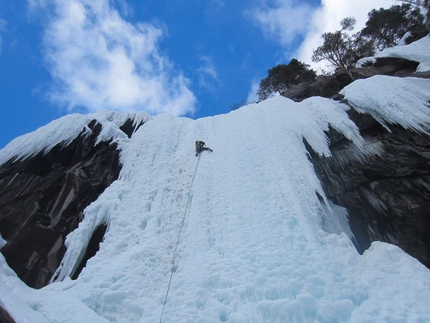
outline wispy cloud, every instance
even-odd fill
[[[213,59],[208,56],[202,55],[200,58],[200,62],[201,64],[197,71],[199,79],[199,86],[206,89],[215,94],[215,85],[219,85],[220,81],[218,75]]]
[[[123,111],[145,110],[151,113],[167,112],[176,115],[181,115],[193,112],[196,100],[189,88],[188,80],[179,72],[175,70],[168,58],[162,55],[158,48],[158,43],[163,34],[162,28],[146,23],[132,24],[124,20],[116,9],[112,8],[108,0],[55,0],[49,3],[44,0],[29,0],[31,11],[43,9],[47,12],[49,18],[45,26],[43,42],[43,53],[50,73],[54,81],[54,86],[49,95],[53,101],[66,106],[70,110],[83,108],[90,111],[102,109],[113,109]]]
[[[246,100],[246,104],[249,104],[257,102],[258,100],[257,92],[259,88],[260,81],[256,80],[255,80],[251,82],[251,87]]]
[[[6,24],[6,20],[0,18],[0,55],[2,51],[2,38],[1,33],[6,30],[5,29],[7,22]]]
[[[120,10],[120,11],[124,16],[128,16],[133,14],[133,10],[131,6],[130,6],[126,0],[115,0],[116,3],[118,3]]]
[[[291,0],[276,0],[271,4],[265,3],[258,7],[251,9],[248,13],[256,22],[266,36],[279,42],[283,45],[290,45],[294,40],[303,35],[306,34],[314,9],[305,2],[299,2]]]

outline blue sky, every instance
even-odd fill
[[[229,112],[233,107],[254,100],[259,80],[267,75],[267,70],[279,63],[288,63],[293,57],[310,64],[311,51],[318,46],[321,33],[337,29],[342,18],[353,15],[358,21],[357,30],[366,20],[367,14],[372,8],[389,7],[396,2],[392,0],[363,0],[358,3],[354,0],[237,0],[233,1],[213,0],[149,0],[145,1],[131,0],[0,0],[0,148],[18,136],[32,131],[63,115],[76,112],[87,113],[103,109],[130,111],[145,110],[152,114],[165,113],[196,118]]]

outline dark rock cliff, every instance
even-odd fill
[[[365,251],[373,241],[381,241],[391,243],[398,246],[430,269],[430,186],[430,137],[426,134],[415,133],[398,126],[391,126],[389,131],[383,127],[369,115],[360,114],[351,109],[349,113],[350,117],[356,124],[367,143],[381,147],[383,151],[382,155],[362,161],[352,159],[347,163],[335,162],[354,149],[348,140],[334,131],[328,132],[333,158],[320,158],[310,151],[312,161],[328,198],[348,210],[350,227],[354,233],[357,250],[361,253]],[[343,98],[338,92],[352,81],[347,74],[336,74],[331,76],[320,76],[314,81],[297,85],[290,88],[283,95],[296,101],[301,101],[311,96],[317,95],[339,100]],[[419,63],[398,58],[379,58],[361,68],[353,69],[352,73],[356,79],[365,78],[377,75],[389,75],[397,77],[411,76],[425,78],[430,78],[430,72],[414,73]]]
[[[428,233],[430,229],[430,137],[426,134],[421,134],[408,131],[398,126],[390,127],[391,133],[378,124],[372,117],[358,114],[352,109],[349,114],[359,127],[362,135],[370,145],[379,145],[383,150],[382,155],[369,158],[364,162],[352,159],[345,163],[339,163],[334,161],[348,150],[353,149],[348,141],[332,130],[328,135],[331,141],[332,158],[324,158],[312,157],[315,168],[328,198],[336,204],[344,207],[348,210],[350,226],[355,237],[355,243],[359,252],[366,250],[373,241],[384,241],[398,246],[430,269],[430,237]]]
[[[0,305],[0,322],[3,323],[16,323],[6,310],[2,307]]]
[[[119,154],[116,143],[108,142],[95,143],[103,126],[94,119],[87,126],[93,132],[87,136],[87,130],[83,130],[81,134],[65,147],[60,143],[47,153],[41,152],[32,157],[22,160],[6,162],[0,169],[0,233],[7,242],[1,251],[9,265],[27,285],[37,288],[47,285],[62,259],[66,249],[64,243],[66,236],[77,227],[83,216],[83,210],[101,194],[118,176],[120,171]],[[120,129],[130,137],[139,125],[133,125],[132,120],[127,120]]]

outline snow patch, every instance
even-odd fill
[[[406,59],[411,61],[415,61],[420,63],[417,69],[417,72],[424,72],[430,70],[430,57],[429,53],[430,43],[430,36],[426,36],[408,45],[403,45],[387,48],[375,55],[376,58],[380,58],[389,57]]]
[[[48,153],[51,149],[60,144],[64,147],[68,145],[81,134],[88,137],[93,131],[87,127],[92,120],[95,120],[102,125],[102,129],[97,139],[96,144],[102,141],[108,141],[114,139],[120,143],[128,137],[118,128],[124,124],[127,119],[132,119],[134,125],[145,122],[152,117],[145,112],[131,113],[123,113],[111,111],[100,111],[95,113],[86,115],[78,114],[71,114],[53,121],[47,125],[41,127],[35,131],[16,138],[0,151],[0,165],[5,163],[10,160],[23,160],[43,152],[44,154]]]
[[[372,65],[376,62],[376,58],[374,57],[365,57],[358,60],[355,65],[356,68],[363,68],[368,65]]]
[[[396,124],[408,129],[419,132],[428,132],[430,121],[430,111],[429,107],[430,95],[430,79],[424,79],[411,77],[401,78],[379,75],[361,80],[357,80],[344,88],[340,93],[344,95],[349,104],[360,113],[368,113],[389,131],[388,124]]]
[[[373,57],[366,57],[361,59],[357,61],[355,67],[358,68],[362,68],[369,64],[374,64],[377,58],[388,58],[386,57],[405,59],[411,61],[419,62],[420,64],[417,68],[417,72],[425,72],[430,70],[430,57],[429,53],[430,43],[430,36],[426,36],[410,44],[406,45],[404,41],[409,35],[408,31],[400,41],[398,46],[387,48],[378,53]]]

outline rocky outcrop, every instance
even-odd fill
[[[290,86],[287,90],[280,94],[284,96],[298,102],[313,96],[318,96],[336,99],[340,99],[339,93],[342,89],[353,81],[349,75],[345,73],[336,73],[332,75],[320,75],[314,80],[309,82],[305,82],[295,85]],[[429,77],[428,73],[423,73],[415,74],[417,68],[419,64],[418,62],[408,60],[399,58],[376,58],[375,61],[370,60],[361,67],[352,69],[351,72],[355,79],[364,79],[376,75],[409,76],[414,73],[414,77]]]
[[[94,120],[88,124],[91,134],[86,129],[65,148],[60,143],[47,153],[41,152],[27,159],[17,161],[11,160],[0,167],[0,228],[2,237],[8,242],[1,250],[9,265],[27,285],[37,288],[47,285],[62,259],[66,249],[64,243],[66,236],[77,227],[83,216],[83,210],[103,192],[118,176],[120,171],[119,154],[116,143],[106,141],[95,144],[102,128],[101,124]],[[133,125],[132,120],[127,120],[121,128],[129,137],[140,125]]]
[[[361,68],[356,68],[352,69],[352,73],[356,79],[361,79],[370,77],[376,75],[408,76],[415,72],[419,64],[418,62],[412,61],[406,59],[389,57],[385,58],[384,57],[380,58],[376,58],[375,61],[365,63]]]
[[[351,120],[355,122],[369,145],[377,145],[384,152],[379,156],[363,160],[343,157],[354,155],[353,148],[349,141],[334,131],[327,133],[331,143],[332,158],[320,158],[308,148],[317,173],[321,181],[327,197],[335,203],[347,209],[351,228],[354,234],[357,250],[362,253],[368,248],[373,241],[384,241],[398,246],[430,268],[430,195],[430,136],[406,130],[398,126],[391,126],[389,131],[383,127],[369,115],[358,114],[352,108],[349,112]],[[337,92],[352,81],[347,74],[336,74],[332,76],[320,76],[314,81],[293,86],[281,94],[296,101],[300,101],[315,95],[341,100],[344,97]],[[414,73],[419,63],[398,58],[378,58],[360,68],[352,69],[355,78],[366,78],[376,75],[390,75],[400,77],[410,76],[426,78],[430,78],[430,73]]]
[[[2,307],[0,305],[0,322],[3,323],[16,323],[6,310]]]
[[[350,151],[356,149],[344,138],[332,130],[328,135],[331,143],[332,158],[319,158],[313,154],[312,160],[327,197],[336,204],[344,207],[348,210],[350,226],[354,234],[356,247],[360,253],[366,250],[373,241],[384,241],[398,246],[430,268],[430,237],[428,233],[430,229],[430,137],[426,134],[421,134],[406,130],[398,126],[391,126],[389,132],[368,115],[363,115],[351,110],[350,115],[351,119],[355,121],[367,143],[371,145],[378,145],[383,151],[380,156],[370,157],[366,161],[350,159],[346,162],[344,156],[355,154]]]
[[[284,92],[280,94],[295,101],[299,102],[307,98],[314,96],[318,96],[330,98],[334,98],[337,97],[340,90],[352,82],[352,80],[349,75],[342,73],[329,76],[323,75],[319,75],[314,81],[306,82],[291,86]]]

